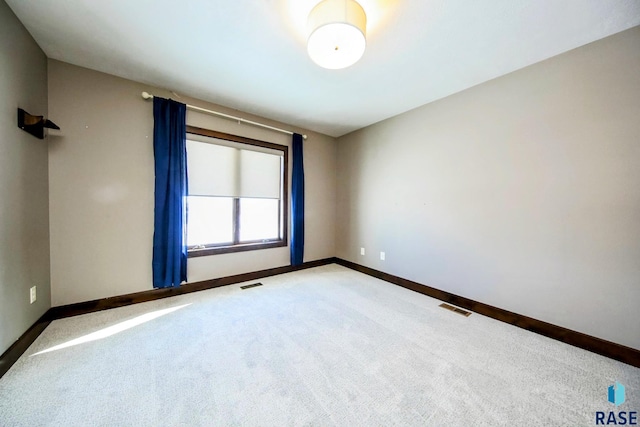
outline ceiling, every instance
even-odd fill
[[[319,0],[107,0],[5,0],[32,35],[48,57],[164,88],[204,100],[336,137],[596,40],[640,24],[640,0],[359,0],[367,14],[367,48],[362,59],[352,67],[341,70],[325,70],[315,65],[306,54],[306,15]]]

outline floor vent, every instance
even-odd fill
[[[445,303],[443,303],[438,306],[446,309],[462,315],[466,317],[470,316],[471,312],[455,307]]]
[[[254,283],[256,284],[252,284],[239,287],[242,289],[247,289],[259,286],[262,286],[262,283]]]

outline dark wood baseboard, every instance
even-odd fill
[[[335,263],[411,290],[452,304],[466,309],[548,337],[636,367],[640,367],[640,351],[626,346],[611,342],[532,318],[479,302],[441,290],[364,266],[338,258]]]
[[[156,289],[106,298],[50,308],[50,316],[52,320],[74,316],[145,302],[201,291],[248,281],[260,279],[267,277],[314,267],[335,263],[336,258],[328,258],[314,261],[306,262],[298,266],[284,266],[203,281],[184,284],[178,287]]]
[[[51,320],[48,316],[48,312],[47,312],[37,321],[16,341],[0,356],[0,379],[4,375],[19,358],[44,330],[51,322]]]
[[[58,319],[110,309],[174,296],[260,279],[267,277],[300,270],[336,263],[336,257],[324,259],[306,262],[298,266],[285,266],[192,283],[188,283],[176,288],[157,289],[90,301],[55,307],[51,308],[8,349],[0,357],[0,379],[10,368],[52,321]]]

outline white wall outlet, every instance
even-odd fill
[[[32,304],[36,301],[37,297],[36,290],[36,286],[34,286],[30,288],[30,304]]]
[[[365,249],[366,248],[362,247],[360,249],[360,255],[363,255],[364,257],[365,253]]]
[[[384,262],[385,258],[385,252],[380,252],[380,260],[383,260]]]

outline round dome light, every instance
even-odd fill
[[[339,69],[351,66],[361,58],[365,50],[366,44],[366,16],[362,7],[354,0],[322,0],[310,13],[308,19],[309,34],[308,41],[308,54],[315,63],[322,67],[330,69]]]

